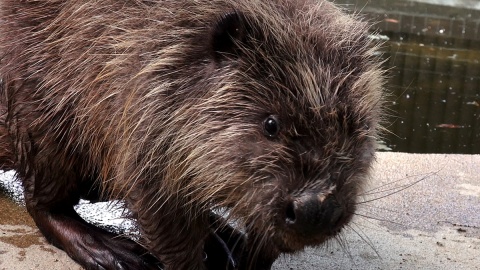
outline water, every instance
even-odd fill
[[[393,133],[386,136],[387,145],[395,151],[423,153],[480,153],[480,47],[477,42],[471,43],[464,47],[458,45],[462,40],[438,38],[429,42],[416,42],[416,37],[411,41],[409,35],[397,36],[390,33],[391,41],[387,43],[384,56],[388,59],[385,67],[390,69],[388,89],[391,93],[388,104],[392,112],[389,118],[390,125],[386,127]]]
[[[360,0],[337,0],[336,3],[356,12],[361,11],[363,16],[368,20],[376,23],[372,29],[389,38],[382,50],[386,61],[384,67],[389,70],[387,89],[388,96],[387,129],[384,138],[387,147],[394,151],[416,153],[451,153],[480,154],[480,10],[476,9],[465,0],[453,1],[449,0],[423,1],[381,0],[374,1]],[[435,2],[441,5],[426,4]]]

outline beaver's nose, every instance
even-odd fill
[[[334,195],[321,196],[317,195],[308,195],[293,199],[287,204],[285,221],[287,226],[294,230],[298,233],[305,236],[312,236],[320,234],[333,234],[341,227],[345,209],[337,200]]]

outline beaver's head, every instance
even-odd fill
[[[285,1],[285,5],[270,3],[260,3],[253,8],[240,6],[218,15],[218,19],[205,27],[204,39],[196,37],[198,49],[202,71],[192,72],[192,79],[186,79],[181,89],[184,105],[170,115],[178,124],[166,156],[173,165],[169,171],[172,179],[186,179],[177,183],[176,190],[182,189],[189,205],[201,205],[205,208],[229,208],[228,218],[242,223],[250,237],[256,237],[261,244],[279,252],[292,252],[310,245],[318,245],[338,233],[352,217],[359,191],[367,177],[374,155],[380,110],[382,74],[379,70],[365,24],[357,21],[323,1],[294,8]]]

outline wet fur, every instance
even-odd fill
[[[223,219],[212,218],[211,209],[230,209],[227,219],[237,221],[247,231],[248,239],[238,238],[245,250],[241,264],[242,268],[267,268],[281,252],[295,252],[309,245],[318,245],[328,238],[310,238],[297,235],[282,226],[285,200],[306,193],[328,194],[334,188],[340,201],[353,213],[357,194],[369,172],[380,117],[382,77],[374,51],[375,47],[367,36],[367,25],[324,1],[249,0],[161,1],[148,0],[100,1],[53,0],[35,1],[1,0],[0,50],[2,78],[0,140],[2,169],[16,169],[24,184],[27,207],[47,239],[51,233],[42,216],[69,217],[67,224],[81,224],[90,230],[70,209],[80,197],[125,199],[138,221],[142,237],[140,243],[169,269],[214,269],[203,262],[205,241],[207,251],[215,230],[232,233]],[[232,13],[240,16],[237,22],[242,31],[232,44],[218,45],[221,52],[215,51],[215,30]],[[262,122],[268,115],[278,115],[282,128],[278,138],[268,138],[262,129]],[[73,256],[76,243],[58,243],[55,237],[52,241]]]

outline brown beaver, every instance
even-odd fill
[[[381,103],[382,76],[366,24],[342,12],[331,3],[319,0],[204,0],[188,1],[166,0],[1,0],[0,34],[1,76],[0,160],[4,169],[15,169],[24,186],[27,209],[46,238],[87,269],[131,269],[154,268],[162,264],[165,269],[268,269],[279,254],[321,244],[338,233],[352,217],[358,192],[368,175],[374,153]],[[81,197],[92,199],[124,199],[138,223],[142,238],[136,242],[99,229],[85,222],[74,212],[73,207]]]

